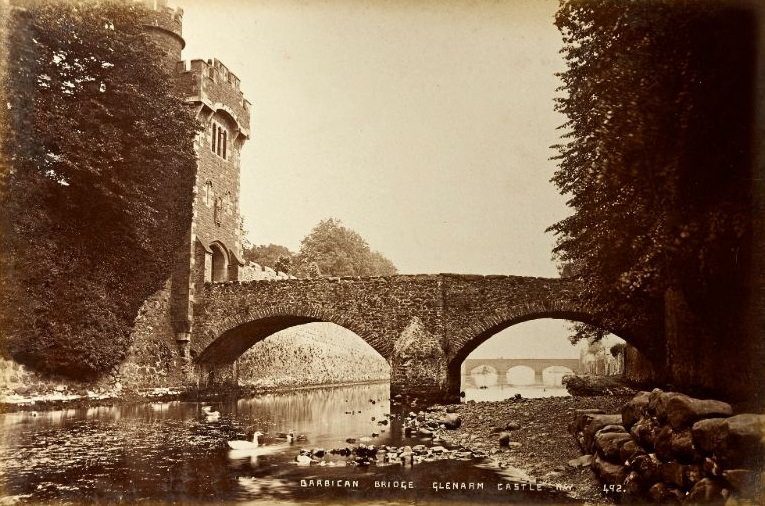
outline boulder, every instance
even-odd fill
[[[674,430],[679,430],[690,426],[696,421],[709,418],[728,417],[732,415],[733,411],[731,405],[722,401],[712,400],[702,400],[690,397],[683,394],[664,394],[668,396],[664,410],[667,420]],[[661,413],[658,415],[661,420]]]
[[[675,487],[679,489],[684,489],[686,485],[686,479],[685,466],[675,461],[672,462],[662,463],[660,467],[660,471],[661,481],[667,484]]]
[[[704,478],[704,470],[702,464],[691,464],[686,466],[685,471],[685,479],[687,484],[692,485]]]
[[[667,463],[673,459],[673,455],[671,447],[671,439],[673,432],[669,425],[665,425],[659,431],[654,440],[655,453],[660,460]]]
[[[647,495],[652,502],[661,503],[679,502],[683,495],[680,491],[675,488],[671,487],[664,483],[660,482],[650,487]]]
[[[693,424],[691,431],[694,447],[707,454],[712,454],[715,450],[723,445],[727,437],[728,427],[725,419],[717,418],[713,418],[699,421]]]
[[[639,473],[635,471],[631,471],[624,480],[624,492],[633,498],[642,498],[646,490],[646,485]]]
[[[622,423],[626,429],[630,429],[634,423],[638,421],[642,416],[648,405],[649,402],[650,392],[641,392],[623,406],[621,411],[622,419]]]
[[[618,485],[622,485],[627,475],[626,468],[624,465],[614,464],[609,462],[597,455],[596,455],[592,464],[592,468],[602,483]]]
[[[693,442],[695,446],[706,453],[716,456],[723,468],[752,468],[765,452],[765,415],[749,414],[741,414],[724,419],[708,419],[697,422],[692,429]]]
[[[686,497],[686,501],[694,504],[699,503],[724,503],[726,498],[724,494],[725,486],[724,488],[723,483],[718,480],[710,478],[704,478],[695,484],[691,489]]]
[[[653,451],[656,437],[661,429],[661,427],[655,419],[644,417],[634,424],[630,430],[630,432],[635,440],[645,449],[649,451]]]
[[[588,467],[592,465],[593,457],[590,453],[574,459],[568,460],[568,465],[575,468],[582,467]]]
[[[761,476],[755,471],[747,469],[733,469],[723,471],[722,475],[731,489],[735,491],[738,496],[748,499],[754,499],[758,492],[762,489]]]
[[[452,430],[457,429],[461,426],[461,419],[459,415],[455,413],[448,413],[438,422],[444,425],[446,429]]]
[[[521,427],[519,423],[517,422],[512,421],[507,423],[504,428],[505,430],[510,431],[519,430]]]
[[[661,479],[660,469],[661,463],[655,454],[639,454],[629,461],[629,467],[638,472],[647,485],[651,485],[657,482]]]
[[[621,415],[611,415],[600,414],[596,415],[593,415],[589,423],[583,430],[583,444],[585,453],[593,453],[592,448],[594,438],[597,432],[607,426],[612,425],[616,425],[621,423]]]
[[[600,409],[577,409],[575,412],[575,417],[572,423],[568,424],[569,432],[576,437],[591,421],[593,416],[606,413]]]
[[[670,444],[671,452],[678,461],[685,463],[690,463],[697,459],[697,453],[694,448],[692,434],[690,429],[687,428],[681,431],[673,431],[670,440]]]
[[[508,447],[511,440],[511,435],[507,432],[502,432],[499,437],[498,441],[500,447]]]
[[[637,455],[640,454],[644,454],[645,452],[631,437],[630,440],[625,442],[621,446],[619,456],[620,462],[624,462],[629,461]]]
[[[625,460],[620,459],[620,451],[623,445],[628,442],[633,441],[631,435],[625,432],[606,432],[600,431],[596,436],[594,442],[594,447],[601,456],[606,460],[613,463],[623,463]]]
[[[727,443],[727,452],[722,455],[722,465],[727,468],[753,468],[765,456],[765,415],[749,414],[740,414],[727,419],[728,432]]]

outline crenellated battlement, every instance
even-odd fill
[[[212,106],[219,104],[231,109],[232,114],[245,130],[249,130],[250,110],[250,102],[246,100],[240,87],[240,79],[221,62],[216,59],[196,59],[189,61],[180,61],[175,65],[179,83],[192,100],[199,100]]]

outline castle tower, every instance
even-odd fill
[[[187,102],[195,108],[197,118],[203,129],[194,141],[197,158],[192,221],[186,248],[178,253],[176,267],[171,280],[171,316],[176,339],[184,353],[188,351],[193,313],[194,294],[199,291],[204,283],[237,280],[242,265],[241,226],[239,207],[240,189],[240,150],[249,136],[250,104],[243,96],[239,79],[218,60],[194,60],[189,63],[181,60],[181,52],[185,44],[182,34],[182,10],[169,8],[166,0],[144,0],[150,9],[150,15],[145,24],[148,33],[164,51],[168,67],[174,73],[178,90]]]

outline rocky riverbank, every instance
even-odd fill
[[[496,402],[469,402],[449,409],[459,415],[461,423],[458,429],[439,431],[439,435],[447,445],[460,446],[489,455],[488,465],[504,469],[509,476],[534,482],[548,484],[566,490],[571,497],[592,504],[612,504],[618,502],[618,497],[604,490],[588,465],[581,465],[578,460],[582,455],[576,441],[568,431],[568,425],[578,409],[602,409],[607,412],[618,412],[631,397],[619,396],[595,396],[591,397],[557,397],[534,399],[512,399]]]

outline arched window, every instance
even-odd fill
[[[212,123],[211,142],[211,151],[222,158],[227,160],[228,150],[227,146],[228,142],[227,129],[217,122],[213,121]]]
[[[213,186],[211,181],[207,181],[204,186],[203,198],[205,205],[210,206],[213,201]]]

